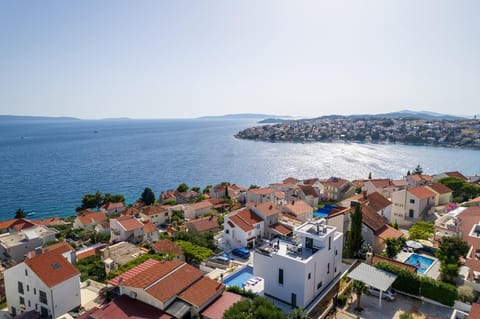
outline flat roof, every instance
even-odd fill
[[[362,263],[346,276],[352,279],[364,282],[366,285],[385,291],[391,286],[396,279],[397,275],[391,273],[383,270],[378,269],[373,266],[363,263]]]

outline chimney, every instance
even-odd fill
[[[366,201],[367,197],[367,192],[365,189],[363,192],[363,199],[365,199]]]
[[[296,200],[292,200],[292,205],[294,205],[295,201]]]
[[[269,210],[272,210],[273,206],[274,205],[270,205],[269,208]]]

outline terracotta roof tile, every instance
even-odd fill
[[[192,285],[179,295],[180,298],[189,303],[200,308],[206,303],[224,290],[224,285],[207,277],[203,277]]]
[[[144,207],[141,211],[142,214],[149,216],[162,213],[168,212],[168,206],[164,206],[160,205],[161,206],[150,206]]]
[[[164,303],[180,293],[185,289],[191,285],[203,276],[203,272],[196,268],[190,265],[183,263],[182,265],[166,276],[159,281],[155,284],[147,289],[146,288],[146,292],[156,299]],[[159,276],[155,277],[159,279]]]
[[[199,218],[185,223],[186,226],[200,233],[202,232],[211,231],[215,231],[219,229],[219,224],[218,226],[217,218],[214,216],[206,216],[208,217]]]
[[[425,199],[436,196],[435,195],[435,193],[427,187],[425,186],[418,186],[407,190],[416,197],[420,199]]]
[[[454,192],[448,187],[442,184],[439,183],[435,183],[428,186],[428,187],[434,191],[440,194],[446,194]]]
[[[276,224],[270,226],[270,228],[280,234],[285,236],[293,232],[292,231],[292,230],[282,224],[278,223],[274,223]]]
[[[285,184],[289,184],[293,185],[299,182],[300,182],[300,180],[292,177],[289,177],[283,180],[284,185]]]
[[[125,230],[126,231],[131,231],[140,228],[144,226],[139,220],[132,216],[122,216],[115,219]]]
[[[330,177],[329,179],[321,182],[324,185],[330,186],[338,189],[345,185],[348,181],[344,179],[335,177]]]
[[[119,285],[120,278],[122,280],[121,284],[124,284],[126,280],[127,281],[133,278],[146,270],[151,268],[156,265],[161,264],[161,262],[153,259],[150,259],[137,266],[110,280],[109,281],[108,283],[115,286]],[[166,273],[169,271],[165,271]]]
[[[374,209],[377,212],[382,211],[380,210],[384,209],[389,206],[392,205],[392,202],[379,193],[375,192],[368,195],[367,194],[367,198],[368,204],[367,205]]]
[[[225,311],[237,302],[242,300],[244,298],[241,296],[230,292],[224,291],[221,297],[216,300],[201,313],[203,317],[211,319],[222,319]]]
[[[309,185],[300,185],[299,187],[305,195],[306,196],[311,196],[315,198],[317,198],[319,197],[317,193],[313,187]]]
[[[463,174],[458,171],[453,171],[451,172],[445,172],[446,175],[450,177],[454,177],[459,178],[463,180],[467,180],[467,179]]]
[[[109,303],[99,308],[95,308],[80,316],[79,319],[147,319],[145,318],[154,319],[169,319],[173,317],[154,307],[137,300],[131,298],[125,295],[121,295]]]
[[[115,209],[124,208],[125,206],[123,202],[109,202],[103,205],[102,206],[103,209],[108,210]]]
[[[144,233],[146,234],[156,232],[158,231],[158,229],[153,223],[149,222],[145,223],[144,224]]]
[[[260,211],[264,216],[268,217],[269,216],[277,215],[281,212],[280,211],[278,207],[275,203],[268,201],[270,202],[266,202],[258,204],[253,204],[253,206],[248,206],[253,209],[254,206],[258,211]]]
[[[383,229],[376,234],[378,237],[384,240],[385,240],[388,238],[393,238],[397,239],[403,237],[404,235],[404,233],[403,232],[392,227],[388,225],[386,225]]]
[[[31,258],[24,261],[27,266],[49,287],[53,287],[62,282],[75,276],[81,273],[60,254],[54,250]]]
[[[374,233],[376,233],[380,231],[384,228],[387,223],[386,219],[383,217],[377,214],[373,209],[368,206],[364,206],[363,205],[362,210],[363,223],[369,227]]]
[[[301,200],[296,200],[289,203],[285,205],[284,204],[284,208],[297,217],[307,214],[313,213],[314,209],[308,204],[305,201]]]
[[[95,223],[97,223],[108,220],[104,212],[102,211],[95,212],[95,211],[86,210],[79,213],[77,217],[82,224],[85,225],[89,225]]]
[[[254,229],[254,225],[263,221],[261,218],[248,208],[244,208],[236,212],[229,216],[229,220],[244,231],[249,231]]]
[[[473,303],[468,316],[467,319],[480,319],[480,304],[477,303]]]
[[[1,222],[0,223],[0,229],[14,229],[15,231],[19,231],[25,229],[35,226],[35,223],[29,220],[22,218],[16,218],[18,219],[13,219]]]
[[[128,207],[130,208],[126,208],[126,210],[125,210],[120,214],[125,215],[135,215],[139,213],[139,210],[133,207]]]
[[[373,180],[369,180],[375,187],[376,188],[386,188],[394,185],[390,179],[371,179]]]
[[[183,255],[183,253],[182,249],[169,239],[164,239],[156,242],[157,243],[152,244],[152,248],[158,253],[173,253],[177,255]]]
[[[204,200],[202,201],[188,205],[189,208],[193,210],[198,210],[202,209],[213,208],[213,207],[212,203],[208,200]]]
[[[266,195],[271,194],[275,192],[272,188],[252,188],[254,189],[250,189],[247,191],[251,192],[255,194],[262,195]]]

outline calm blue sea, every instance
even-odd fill
[[[136,200],[146,186],[152,188],[157,196],[163,190],[175,188],[179,183],[185,182],[189,185],[202,187],[224,181],[228,181],[246,186],[252,184],[265,185],[292,176],[302,178],[339,176],[351,179],[364,178],[371,172],[374,178],[379,177],[401,178],[407,171],[420,164],[428,174],[450,170],[459,170],[467,174],[480,173],[480,151],[396,145],[378,145],[333,143],[297,144],[283,143],[274,144],[234,139],[233,135],[240,129],[255,125],[252,120],[72,120],[17,120],[1,119],[0,124],[0,220],[11,218],[18,207],[33,212],[30,218],[35,219],[54,215],[65,216],[75,215],[75,207],[79,206],[83,194],[97,191],[124,194],[129,202]]]

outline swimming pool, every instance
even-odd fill
[[[243,284],[249,280],[255,277],[253,274],[253,267],[248,265],[249,266],[247,266],[232,274],[225,278],[224,277],[223,283],[227,286],[238,286],[236,287],[242,288]]]
[[[417,267],[417,272],[421,274],[425,274],[435,261],[435,259],[420,255],[413,253],[403,262]]]
[[[337,208],[337,206],[333,205],[325,205],[325,206],[321,208],[317,208],[319,209],[313,213],[313,216],[316,217],[327,217],[330,213],[332,210]]]

